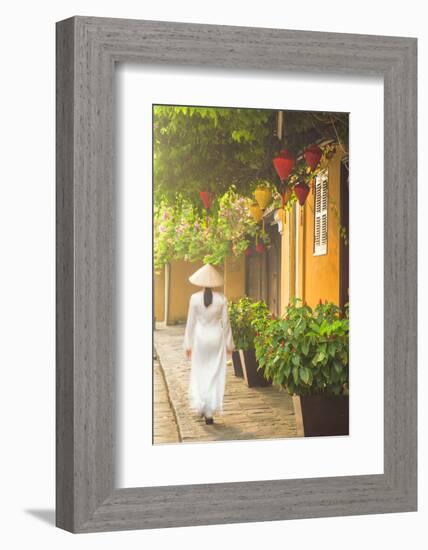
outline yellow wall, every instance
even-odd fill
[[[295,282],[295,296],[306,300],[306,278],[302,275],[306,273],[307,260],[306,255],[307,255],[306,248],[306,237],[307,233],[306,226],[308,222],[308,208],[306,205],[302,208],[298,203],[295,208],[296,236],[297,234],[296,251],[297,256],[296,260],[297,266],[297,276]]]
[[[167,323],[174,324],[186,321],[190,296],[201,289],[188,281],[189,276],[202,266],[202,262],[187,262],[183,260],[177,260],[170,263],[169,274],[169,303]]]
[[[313,252],[314,244],[314,196],[312,190],[308,196],[303,208],[297,203],[286,215],[286,219],[282,233],[281,276],[281,314],[293,296],[303,299],[312,307],[316,305],[320,299],[331,301],[339,305],[340,275],[340,186],[341,154],[337,152],[328,165],[328,199],[329,203],[328,220],[328,243],[326,255],[314,256]]]
[[[239,257],[230,256],[226,258],[224,269],[224,295],[230,300],[236,301],[240,298],[245,295],[245,256],[243,255]]]
[[[169,305],[168,309],[167,324],[183,323],[186,321],[189,301],[191,295],[201,289],[188,281],[189,276],[203,265],[201,261],[192,263],[180,260],[173,260],[159,275],[155,275],[155,286],[154,290],[155,314],[156,321],[165,321],[165,285],[169,278],[169,294],[168,299]],[[245,294],[245,256],[238,258],[230,257],[226,259],[225,266],[216,266],[217,269],[224,274],[225,287],[218,290],[223,291],[228,299],[237,300]]]
[[[314,257],[314,195],[311,190],[304,207],[304,224],[300,226],[299,236],[304,242],[304,260],[305,264],[298,277],[302,279],[304,293],[303,297],[312,308],[321,300],[327,300],[339,305],[340,273],[340,187],[341,156],[339,152],[328,162],[328,231],[327,254]]]
[[[282,315],[291,299],[296,295],[296,280],[295,276],[296,272],[296,256],[295,252],[296,240],[296,212],[294,208],[292,210],[286,211],[285,222],[282,229],[281,248],[281,272],[280,313]]]
[[[159,274],[155,274],[154,279],[154,313],[156,321],[164,321],[165,295],[165,267]]]

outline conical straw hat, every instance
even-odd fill
[[[190,276],[189,280],[192,284],[203,287],[218,287],[223,285],[223,277],[211,264],[206,264]]]

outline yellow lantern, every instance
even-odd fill
[[[260,186],[255,190],[254,195],[257,202],[261,210],[266,210],[265,209],[271,200],[272,196],[271,190],[267,187],[263,186]]]
[[[253,203],[250,207],[250,213],[256,222],[260,222],[262,220],[263,216],[263,212],[259,205],[257,203]]]

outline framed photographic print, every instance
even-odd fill
[[[411,511],[417,507],[416,388],[416,39],[404,38],[79,17],[57,23],[57,526],[73,532],[84,532]]]

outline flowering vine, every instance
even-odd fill
[[[173,205],[163,199],[154,207],[154,258],[155,270],[159,272],[163,265],[172,260],[180,259],[192,262],[199,260],[216,265],[221,264],[229,254],[236,256],[243,254],[258,231],[258,226],[250,214],[251,199],[238,194],[235,187],[231,186],[218,200],[209,213],[209,221],[206,214],[188,200],[177,194]]]

